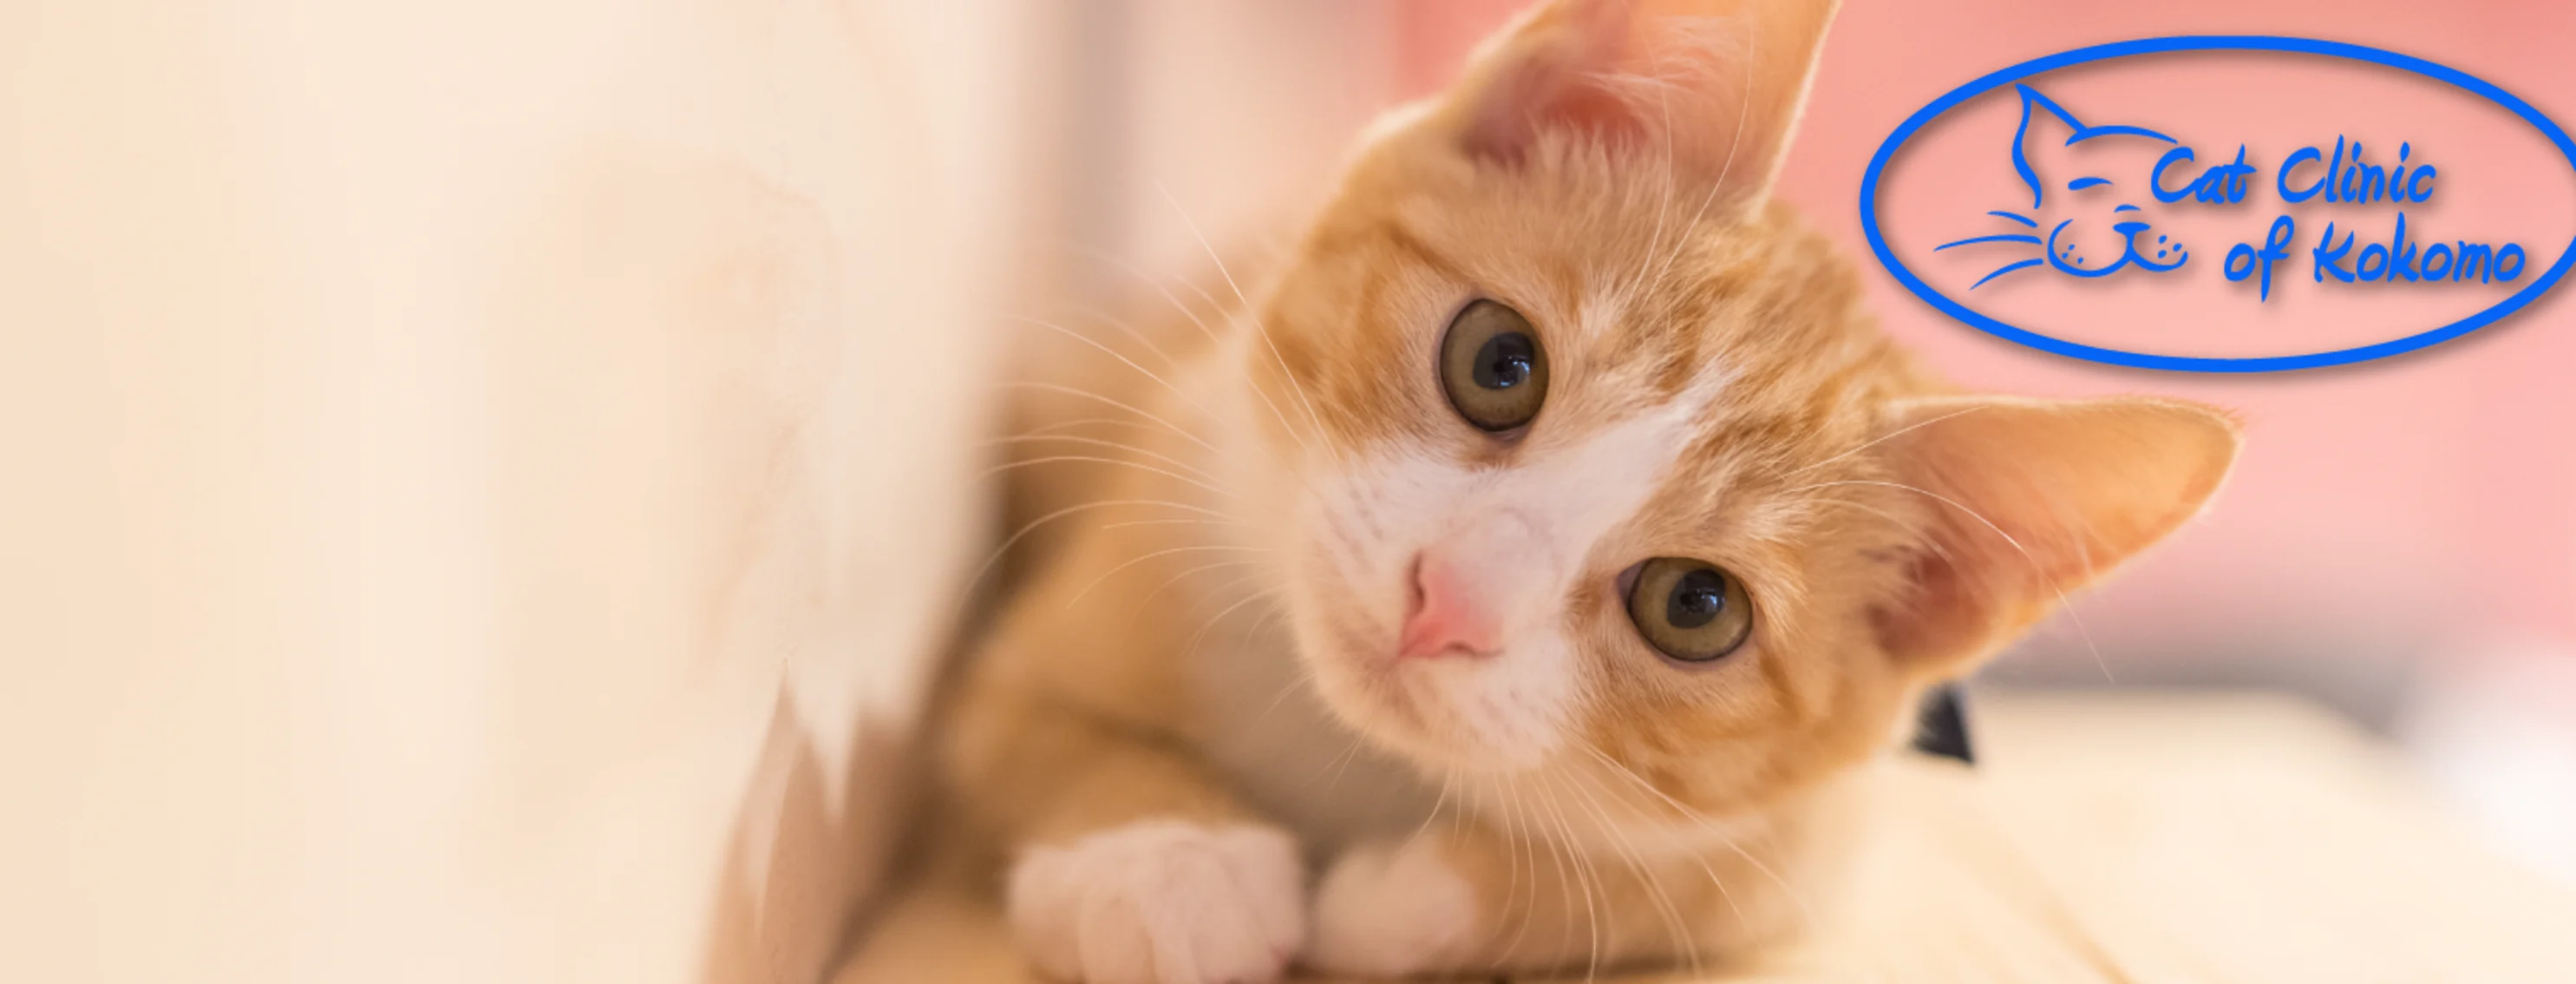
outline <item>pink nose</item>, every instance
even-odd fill
[[[1499,618],[1491,609],[1481,606],[1450,563],[1428,552],[1415,558],[1412,602],[1399,636],[1398,653],[1403,659],[1448,654],[1474,655],[1491,653],[1499,649]]]

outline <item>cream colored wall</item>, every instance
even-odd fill
[[[816,964],[865,872],[891,788],[876,764],[901,731],[983,530],[976,460],[985,347],[1014,206],[1015,2],[456,0],[435,4],[13,0],[0,6],[0,980],[655,981],[766,979]]]

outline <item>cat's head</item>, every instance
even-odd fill
[[[2146,181],[2156,157],[2178,141],[2148,128],[2122,123],[2087,122],[2029,85],[2016,85],[2022,112],[2011,143],[2011,163],[2028,197],[1990,214],[2028,225],[2043,260],[2058,272],[2079,277],[2105,276],[2133,264],[2152,270],[2172,269],[2184,263],[2185,248],[2154,228],[2151,210],[2157,203]]]
[[[2079,586],[2194,516],[2230,466],[2237,434],[2220,413],[2150,398],[2070,403],[1948,395],[1874,329],[1854,270],[1825,239],[1768,198],[1832,9],[1829,4],[1569,0],[1534,10],[1485,47],[1453,90],[1383,121],[1355,157],[1341,187],[1260,305],[1259,330],[1240,350],[1261,432],[1248,485],[1283,562],[1297,645],[1327,705],[1361,733],[1438,775],[1623,769],[1698,812],[1754,807],[1892,744],[1924,684],[1967,671]]]

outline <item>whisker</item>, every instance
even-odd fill
[[[1440,793],[1424,820],[1410,836],[1399,845],[1398,852],[1407,849],[1427,831],[1446,805],[1456,783],[1457,773],[1454,768],[1443,767],[1443,780]]]
[[[1043,525],[1063,517],[1095,509],[1123,506],[1154,506],[1174,508],[1228,520],[1235,518],[1219,511],[1172,501],[1155,499],[1120,499],[1089,502],[1057,509],[1024,524],[1001,542],[976,569],[961,589],[960,613],[973,596],[973,589],[1009,549]]]
[[[1141,618],[1144,614],[1146,606],[1157,596],[1190,576],[1216,570],[1257,565],[1261,560],[1246,560],[1222,561],[1185,570],[1162,583],[1142,598],[1133,617]]]
[[[1247,726],[1247,730],[1263,721],[1300,687],[1312,681],[1314,672],[1310,669],[1304,669],[1299,672],[1295,678],[1281,688],[1264,711],[1253,719],[1251,726]]]
[[[1220,316],[1226,315],[1228,309],[1226,304],[1200,284],[1198,277],[1183,277],[1174,279],[1177,283],[1204,303],[1209,311]],[[1217,264],[1221,274],[1227,274],[1220,260]],[[1248,305],[1248,301],[1244,301],[1241,294],[1237,292],[1239,302]],[[1184,212],[1181,216],[1186,222],[1188,217]],[[1211,250],[1211,260],[1215,259]],[[1226,275],[1231,283],[1230,274]]]
[[[1984,409],[1985,405],[1975,405],[1924,421],[1920,421],[1872,439],[1854,447],[1791,472],[1787,477],[1794,477],[1810,472],[1846,458],[1872,447],[1915,430]]]
[[[1028,434],[1003,437],[984,442],[987,447],[1034,443],[1073,443],[1125,451],[1164,462],[1209,482],[1219,481],[1218,477],[1182,460],[1131,444],[1103,439],[1068,435],[1046,435]]]
[[[1997,234],[1972,237],[1954,241],[1936,246],[1933,251],[1940,251],[1960,246],[1984,243],[2005,242],[2034,244],[2041,244],[2042,240],[2035,235],[2019,234]]]
[[[1459,805],[1451,811],[1451,838],[1456,839],[1463,839],[1465,827],[1469,820],[1469,814],[1473,805],[1468,795],[1469,792],[1462,781],[1459,796]],[[1457,769],[1445,767],[1444,771],[1455,774]]]
[[[1084,253],[1141,281],[1174,307],[1200,329],[1214,347],[1222,348],[1222,337],[1199,313],[1181,301],[1162,282],[1123,260],[1095,250],[1083,249]],[[1283,429],[1309,453],[1313,450],[1302,433],[1297,430],[1267,393],[1258,387],[1251,387],[1254,393],[1272,413]],[[1215,308],[1223,308],[1211,295],[1184,280],[1184,284],[1195,291]]]
[[[1104,530],[1141,526],[1164,525],[1222,525],[1249,528],[1250,524],[1228,520],[1214,520],[1190,518],[1177,518],[1173,519],[1158,519],[1134,520],[1103,524],[1098,528]]]
[[[1184,663],[1195,662],[1200,646],[1207,634],[1226,618],[1246,605],[1270,596],[1271,592],[1267,589],[1250,593],[1217,613],[1193,635],[1185,650]],[[1236,586],[1256,578],[1258,574],[1228,583],[1227,587]]]
[[[1998,268],[1990,272],[1971,285],[1969,289],[1973,290],[1985,283],[2005,274],[2014,271],[2040,265],[2045,261],[2035,258],[2018,261]]]
[[[1241,498],[1234,493],[1214,485],[1175,472],[1138,462],[1123,459],[1080,455],[1052,455],[1037,458],[1008,462],[994,466],[974,477],[979,480],[1007,471],[1046,464],[1063,463],[1085,463],[1117,465],[1171,478],[1229,498]]]
[[[1025,317],[1015,319],[1027,325],[1050,329],[1098,350],[1161,385],[1190,406],[1214,420],[1221,421],[1221,417],[1164,377],[1094,339],[1054,323]]]
[[[1588,740],[1578,742],[1580,747],[1617,775],[1655,795],[1672,808],[1730,847],[1766,874],[1770,874],[1767,867],[1734,843],[1733,838],[1717,828],[1706,817],[1669,796],[1591,744]],[[1749,927],[1750,920],[1723,881],[1707,863],[1705,858],[1694,852],[1692,856],[1719,892],[1740,923]],[[1805,913],[1806,904],[1796,891],[1783,879],[1773,873],[1772,879]],[[1810,916],[1806,921],[1811,932],[1814,922]]]
[[[1347,769],[1351,760],[1359,752],[1362,739],[1355,731],[1352,738],[1343,752],[1326,763],[1326,767],[1334,770],[1332,779],[1326,784],[1324,792],[1328,794],[1335,788]],[[1338,762],[1338,768],[1334,767]]]
[[[1694,979],[1702,976],[1702,965],[1695,937],[1687,929],[1685,920],[1650,866],[1646,864],[1625,831],[1620,829],[1590,790],[1604,789],[1585,772],[1577,771],[1573,777],[1591,787],[1577,786],[1574,790],[1584,798],[1584,805],[1594,816],[1601,829],[1615,838],[1615,849],[1631,870],[1641,878],[1668,932],[1685,953]]]
[[[1561,951],[1566,945],[1571,933],[1572,899],[1575,895],[1573,881],[1569,879],[1566,858],[1568,847],[1557,834],[1542,834],[1559,884],[1560,927],[1557,945]],[[1543,789],[1529,812],[1532,827],[1534,831],[1547,816],[1541,811],[1549,791]],[[1540,773],[1534,777],[1544,784],[1545,776]],[[1535,880],[1535,854],[1533,854],[1533,879]]]
[[[1105,417],[1092,417],[1059,422],[1031,428],[1016,435],[1022,437],[1035,437],[1085,426],[1100,425],[1113,425],[1142,428],[1149,427],[1149,422]]]
[[[1123,260],[1102,252],[1086,248],[1076,248],[1083,254],[1117,269],[1142,282],[1178,310],[1208,338],[1212,346],[1221,348],[1223,343],[1220,334],[1195,310],[1184,303],[1159,280]],[[1254,386],[1253,391],[1273,414],[1283,429],[1309,453],[1314,449],[1307,443],[1304,435],[1297,430],[1266,392]],[[1211,306],[1218,306],[1213,297],[1199,289],[1200,296],[1209,300]]]
[[[1238,638],[1237,648],[1247,650],[1251,647],[1254,636],[1267,627],[1279,616],[1281,609],[1275,606],[1264,611],[1262,615],[1247,626],[1245,630]]]
[[[1631,282],[1622,292],[1631,295],[1647,286],[1647,269],[1655,264],[1656,253],[1662,249],[1662,241],[1672,208],[1673,194],[1677,187],[1670,103],[1671,85],[1659,84],[1654,87],[1662,115],[1664,172],[1656,223],[1645,253]],[[1650,51],[1654,76],[1659,83],[1663,81],[1663,50],[1658,46]],[[1688,231],[1686,227],[1673,244],[1676,250]]]
[[[1517,899],[1519,882],[1519,844],[1517,836],[1515,782],[1510,773],[1504,773],[1501,777],[1505,783],[1501,791],[1503,807],[1500,818],[1498,833],[1505,847],[1508,883],[1503,898],[1502,912],[1511,912],[1518,903]],[[1490,967],[1499,968],[1518,943],[1517,935],[1512,946],[1497,954],[1490,963]],[[1520,912],[1521,929],[1525,932],[1527,923],[1527,912]],[[1497,933],[1501,928],[1499,924],[1495,928]]]
[[[1099,308],[1087,305],[1076,306],[1077,313],[1116,329],[1141,345],[1158,357],[1167,367],[1178,368],[1182,362],[1170,354],[1151,339],[1147,334],[1130,323]]]
[[[1532,839],[1535,835],[1524,814],[1525,805],[1517,775],[1506,773],[1504,777],[1508,809],[1505,815],[1508,833],[1506,843],[1511,847],[1506,859],[1511,863],[1511,889],[1506,892],[1506,904],[1519,904],[1518,923],[1511,941],[1493,960],[1492,965],[1497,969],[1507,965],[1525,940],[1530,924],[1534,919],[1538,889],[1537,846]],[[1528,857],[1531,898],[1524,902],[1513,902],[1518,894],[1520,859],[1525,853]]]
[[[1901,529],[1909,527],[1912,523],[1905,517],[1899,516],[1875,505],[1858,500],[1836,496],[1817,496],[1818,501],[1830,502],[1843,507],[1876,516],[1888,521],[1891,526]],[[1937,556],[1948,557],[1947,551],[1936,543],[1927,545]]]
[[[2016,213],[2004,211],[1988,211],[1987,215],[2006,219],[2034,229],[2039,225],[2033,218]]]
[[[1127,274],[1157,293],[1196,326],[1212,344],[1221,343],[1221,336],[1197,311],[1181,301],[1162,281],[1123,259],[1102,250],[1076,245],[1069,247],[1075,252]],[[1199,291],[1202,297],[1209,297],[1204,291]]]
[[[1093,400],[1130,413],[1166,427],[1178,435],[1211,451],[1216,451],[1215,446],[1186,429],[1150,412],[1106,396],[1076,387],[1053,383],[1032,381],[1007,381],[995,385],[1003,389],[1032,389]]]
[[[1242,316],[1250,320],[1301,404],[1318,440],[1324,437],[1324,427],[1295,374],[1290,370],[1256,311],[1199,227],[1168,189],[1157,181],[1157,189],[1178,215],[1218,269],[1237,298]]]
[[[1601,921],[1594,900],[1597,873],[1589,867],[1590,859],[1577,843],[1571,826],[1561,805],[1557,801],[1554,779],[1541,772],[1540,777],[1547,786],[1549,794],[1543,803],[1554,817],[1556,825],[1565,837],[1568,856],[1575,871],[1577,885],[1582,888],[1589,935],[1589,941],[1586,979],[1587,984],[1597,978],[1600,963]]]
[[[1268,552],[1260,548],[1247,547],[1219,544],[1190,544],[1146,553],[1114,566],[1097,577],[1066,603],[1067,610],[1071,610],[1082,598],[1109,578],[1120,572],[1136,565],[1159,557],[1184,553],[1221,551],[1228,552]]]
[[[1725,185],[1741,146],[1745,122],[1749,114],[1751,94],[1753,90],[1753,67],[1759,63],[1759,40],[1757,34],[1747,33],[1747,56],[1744,63],[1744,78],[1739,89],[1739,107],[1737,120],[1729,142],[1727,155],[1715,180],[1710,185],[1692,219],[1684,228],[1696,228],[1708,209]],[[1658,281],[1668,274],[1673,263],[1681,253],[1678,242],[1667,258],[1663,268],[1655,275]]]

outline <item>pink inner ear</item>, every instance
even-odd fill
[[[1483,96],[1465,138],[1468,152],[1480,158],[1510,163],[1521,163],[1542,130],[1552,128],[1585,134],[1613,146],[1635,143],[1644,136],[1645,126],[1628,104],[1596,82],[1601,73],[1617,70],[1626,32],[1624,23],[1577,23],[1566,26],[1571,36],[1560,40],[1556,50],[1531,52],[1526,63],[1508,67]]]
[[[1763,0],[1557,0],[1539,7],[1480,53],[1457,94],[1463,149],[1476,158],[1514,164],[1525,163],[1548,130],[1622,151],[1667,155],[1665,171],[1682,182],[1714,185],[1734,207],[1757,200],[1768,190],[1834,6],[1831,0],[1768,3]]]
[[[1914,586],[1911,593],[1888,606],[1874,609],[1868,614],[1883,649],[1896,658],[1917,662],[1940,662],[1947,656],[1975,649],[1991,629],[1985,622],[1989,599],[1975,596],[1976,586],[1964,581],[1949,559],[1929,551],[1910,560],[1906,579]]]
[[[1554,91],[1526,112],[1480,122],[1467,136],[1467,149],[1478,158],[1519,164],[1543,127],[1552,127],[1587,134],[1605,145],[1624,146],[1642,141],[1644,128],[1620,99],[1597,88],[1579,85]]]
[[[2144,398],[2057,401],[1949,397],[1911,401],[1889,419],[1888,461],[1902,485],[1939,499],[1928,515],[1924,548],[1908,571],[1914,594],[1882,614],[1878,626],[1889,653],[1937,664],[1982,657],[2006,634],[2017,633],[2079,588],[2170,533],[2200,510],[2232,464],[2237,444],[2236,427],[2221,413],[2192,405]]]

